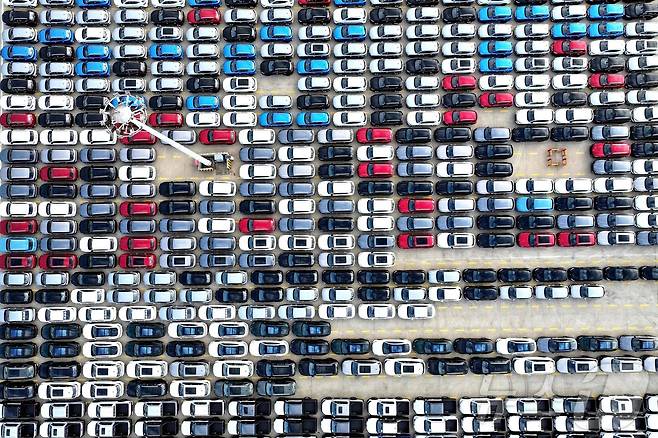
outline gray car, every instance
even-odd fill
[[[309,129],[284,129],[279,132],[278,137],[278,141],[282,144],[309,144],[313,142],[315,138],[314,132]]]
[[[252,196],[274,196],[276,192],[276,186],[274,183],[260,182],[244,182],[240,184],[240,195],[245,197]]]
[[[278,189],[279,194],[284,197],[305,196],[312,196],[315,192],[315,185],[311,183],[304,183],[300,182],[292,183],[288,182],[284,182],[279,184]]]
[[[41,221],[40,226],[40,232],[45,235],[60,234],[75,234],[77,230],[77,222],[72,220],[51,220],[50,219]]]
[[[278,379],[274,380],[270,379],[260,379],[257,384],[257,393],[262,396],[272,396],[281,397],[294,395],[296,390],[296,385],[294,380],[290,379]]]
[[[192,237],[162,237],[160,240],[160,246],[161,250],[166,251],[191,251],[195,249],[197,245],[196,238]]]
[[[658,245],[658,231],[641,231],[637,233],[636,242],[638,245],[645,246],[654,245]]]
[[[473,217],[469,216],[453,216],[441,215],[436,218],[436,225],[439,230],[447,230],[466,229],[474,227],[474,222]]]
[[[244,147],[240,149],[239,156],[241,161],[246,162],[270,162],[275,160],[276,156],[275,152],[273,148],[263,147]]]
[[[228,214],[231,214],[235,212],[235,202],[233,201],[202,200],[199,204],[199,212],[203,215]]]
[[[624,126],[598,125],[591,127],[590,135],[591,139],[596,141],[607,140],[614,140],[627,139],[629,136],[629,127]]]
[[[594,216],[590,215],[565,214],[557,216],[557,227],[560,229],[585,228],[589,228],[595,226]]]
[[[80,195],[82,198],[89,199],[112,198],[116,197],[117,193],[116,185],[112,184],[85,184],[80,187]]]
[[[398,218],[396,223],[397,227],[400,231],[408,231],[429,230],[433,229],[434,223],[433,219],[429,217],[402,216]]]
[[[0,162],[7,164],[28,163],[36,163],[38,157],[37,153],[35,149],[3,148],[5,149],[0,150]]]
[[[238,380],[234,381],[222,380],[218,380],[214,385],[215,394],[219,397],[247,397],[253,395],[253,382],[246,380]],[[244,427],[239,427],[238,435],[256,435],[255,427],[247,427],[249,424],[254,425],[253,420],[238,420],[241,426],[246,426]]]
[[[353,131],[350,129],[330,129],[324,129],[319,131],[317,136],[318,142],[322,144],[343,143],[349,143],[353,141],[354,137]]]
[[[577,350],[577,343],[576,339],[569,337],[541,337],[537,339],[537,349],[544,353],[561,353],[559,354],[575,351]]]
[[[34,167],[22,167],[14,166],[8,167],[8,166],[0,169],[0,179],[3,181],[35,181],[37,177],[36,168]]]
[[[396,155],[399,160],[420,160],[431,159],[433,155],[433,148],[430,146],[426,146],[420,145],[418,146],[398,146],[396,150]]]
[[[610,160],[602,159],[600,160],[595,160],[592,164],[592,170],[595,174],[599,175],[612,174],[616,174],[631,173],[631,161],[623,160]]]
[[[196,132],[192,130],[187,130],[180,129],[176,130],[166,130],[162,131],[162,134],[171,139],[183,145],[190,145],[195,143],[197,138]]]
[[[509,211],[514,209],[514,200],[511,198],[482,197],[481,197],[477,199],[477,207],[478,211],[484,212],[497,211]]]
[[[357,241],[359,248],[363,249],[386,248],[391,248],[395,246],[395,240],[394,236],[386,235],[360,234]]]
[[[196,256],[193,254],[162,254],[159,260],[160,266],[164,268],[189,268],[193,267],[196,263]]]
[[[199,265],[204,268],[232,267],[236,265],[236,259],[234,254],[211,254],[205,253],[200,255],[199,261]]]
[[[596,223],[599,228],[604,228],[631,227],[635,225],[635,220],[634,215],[630,214],[611,214],[606,213],[602,214],[598,214],[596,217]]]
[[[40,241],[40,247],[41,251],[75,251],[77,246],[77,240],[72,237],[67,238],[42,238]]]
[[[122,234],[143,234],[141,233],[150,234],[155,233],[157,225],[155,220],[146,220],[126,219],[122,219],[119,224],[119,229]]]
[[[278,173],[279,177],[284,178],[311,178],[315,176],[315,166],[312,164],[283,164],[279,166]]]
[[[80,205],[79,212],[80,216],[87,218],[90,217],[95,217],[112,216],[116,215],[116,204],[112,202],[105,203],[84,203]]]
[[[434,172],[434,166],[430,163],[420,163],[413,162],[409,163],[401,163],[397,165],[397,172],[398,176],[403,177],[411,177],[432,176]]]
[[[223,250],[234,250],[236,247],[236,242],[235,238],[231,237],[220,237],[202,236],[199,241],[199,246],[202,250],[206,251]]]
[[[119,189],[119,193],[122,198],[147,198],[154,197],[156,193],[155,191],[155,187],[153,184],[145,183],[125,183],[120,185]]]
[[[41,151],[40,158],[41,162],[46,164],[57,163],[72,163],[76,162],[77,158],[77,152],[72,149],[45,149]]]
[[[37,195],[37,190],[35,184],[2,184],[0,187],[0,197],[4,199],[20,199],[35,198]]]
[[[81,161],[85,163],[110,163],[116,161],[116,150],[112,148],[82,148],[79,155]],[[121,149],[122,152],[128,149]]]
[[[305,218],[281,218],[278,222],[278,226],[279,230],[283,232],[300,231],[312,231],[315,227],[315,223],[313,219]]]
[[[262,268],[271,267],[275,266],[276,262],[274,254],[250,254],[244,253],[240,255],[238,262],[241,268]]]
[[[354,201],[350,200],[343,200],[323,199],[319,201],[318,209],[322,214],[337,213],[352,213],[354,210]]]
[[[509,128],[499,127],[490,127],[486,128],[475,128],[473,135],[475,142],[503,142],[508,141],[511,137],[511,132]]]
[[[123,162],[151,162],[155,161],[156,157],[156,151],[152,148],[124,148],[120,150],[119,159]]]
[[[162,219],[159,224],[159,228],[160,232],[165,233],[193,233],[196,229],[196,222],[192,219]]]

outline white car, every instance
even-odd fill
[[[441,50],[441,46],[439,42],[435,41],[422,40],[420,41],[416,41],[410,42],[405,45],[405,54],[408,56],[433,56],[438,55]],[[459,43],[453,43],[456,44],[461,44]]]
[[[476,51],[476,47],[474,42],[460,41],[455,42],[448,42],[443,45],[441,51],[444,57],[460,56],[470,56],[474,55]],[[420,55],[422,56],[422,52]]]
[[[360,304],[358,308],[358,314],[360,318],[365,319],[369,319],[373,320],[378,319],[390,319],[394,317],[396,313],[395,310],[395,306],[392,304]]]
[[[605,290],[603,286],[593,285],[578,285],[571,285],[569,289],[570,297],[578,299],[601,298],[605,295]]]
[[[632,162],[632,170],[633,174],[640,175],[645,175],[652,174],[650,175],[658,174],[658,159],[637,159]]]
[[[367,17],[366,10],[362,8],[354,8],[346,7],[344,8],[338,8],[333,11],[333,20],[335,24],[363,24],[367,22]]]
[[[413,419],[413,427],[415,432],[419,434],[444,434],[457,432],[459,421],[457,417],[452,415],[431,416],[421,415],[415,415]],[[418,401],[418,399],[414,404],[414,409]]]
[[[642,359],[637,357],[622,356],[622,357],[607,356],[600,359],[599,364],[600,369],[605,373],[635,373],[643,371]],[[619,431],[619,429],[614,429],[605,424],[606,420],[606,417],[612,417],[614,416],[604,415],[601,418],[601,426],[603,430],[612,431]],[[627,430],[633,430],[630,426]]]
[[[516,192],[520,194],[545,194],[553,192],[553,181],[550,179],[543,179],[523,178],[516,181],[515,186]]]
[[[587,6],[578,4],[568,4],[570,5],[559,6],[553,7],[551,11],[551,16],[552,20],[557,21],[562,21],[579,20],[587,18]]]
[[[547,108],[543,109],[521,109],[516,111],[515,120],[517,124],[522,125],[543,125],[552,123],[554,118],[553,110]]]
[[[549,75],[541,74],[529,74],[527,75],[519,75],[515,77],[514,84],[515,88],[520,91],[537,90],[543,90],[548,89],[551,85],[551,79]]]
[[[384,360],[384,371],[386,375],[398,377],[415,376],[420,376],[424,374],[425,370],[425,364],[422,359],[393,358]]]
[[[289,305],[281,305],[277,310],[277,315],[282,319],[312,319],[315,314],[315,307],[311,305],[296,305],[293,304]]]
[[[308,214],[315,212],[316,208],[315,200],[311,199],[283,199],[279,201],[278,208],[280,214],[285,215]]]
[[[392,199],[388,198],[363,198],[358,200],[357,205],[357,210],[362,214],[385,214],[392,213],[395,209],[395,203]]]
[[[229,181],[203,181],[199,183],[199,191],[202,196],[234,196],[236,192],[236,186],[235,182]]]
[[[509,90],[514,86],[514,76],[510,75],[504,75],[485,75],[481,76],[478,82],[479,86],[482,91]]]
[[[412,350],[412,345],[410,340],[406,339],[376,339],[371,342],[371,352],[376,356],[393,356],[408,355]]]
[[[468,177],[473,176],[474,172],[474,164],[470,162],[441,162],[437,164],[436,169],[437,175],[440,177],[447,178]]]
[[[356,243],[354,236],[350,234],[324,234],[319,236],[318,241],[318,247],[322,250],[326,251],[333,250],[349,250],[354,248]]]
[[[451,24],[443,27],[441,30],[442,37],[445,39],[467,39],[471,38],[475,36],[475,28],[474,24],[468,23],[460,23],[456,24]]]
[[[398,317],[402,319],[411,320],[429,319],[434,318],[435,314],[435,307],[431,304],[425,304],[418,303],[414,304],[402,304],[398,306]]]
[[[512,366],[515,373],[524,375],[529,374],[537,375],[546,374],[551,374],[555,373],[555,363],[554,359],[547,357],[526,357],[522,358],[514,358],[512,361]]]
[[[336,92],[343,93],[345,92],[350,93],[364,92],[367,88],[367,80],[365,77],[355,76],[345,76],[334,78],[333,83],[333,87]]]
[[[520,354],[530,354],[535,353],[537,349],[535,340],[531,338],[499,338],[496,342],[496,349],[499,354],[509,355]]]
[[[403,61],[399,58],[391,59],[387,58],[385,59],[375,59],[371,61],[368,66],[371,73],[375,74],[384,73],[388,73],[401,72],[403,69]],[[334,72],[338,74],[344,73],[336,69],[335,62],[334,65]]]
[[[300,162],[313,161],[315,157],[315,152],[314,148],[310,146],[305,146],[298,145],[294,146],[283,146],[279,148],[278,153],[278,157],[280,161],[285,162]]]
[[[512,34],[512,26],[508,24],[494,23],[496,24],[487,24],[481,25],[478,29],[478,36],[482,39],[506,39],[511,38]]]
[[[658,120],[658,104],[653,106],[637,107],[632,110],[632,122],[642,123],[653,122]]]
[[[518,39],[537,39],[548,38],[550,29],[548,24],[542,23],[527,23],[529,24],[517,25],[514,30],[514,36]]]
[[[549,54],[550,50],[550,41],[534,40],[518,41],[514,47],[514,52],[519,56],[541,55],[545,55]]]
[[[294,251],[308,250],[311,251],[314,249],[316,244],[315,237],[310,235],[290,235],[284,234],[278,237],[278,242],[279,248],[285,251],[291,250]]]
[[[599,193],[624,193],[633,191],[633,179],[625,177],[603,177],[594,179],[593,184],[594,192]]]
[[[328,320],[343,319],[350,319],[354,317],[355,313],[355,306],[352,304],[321,304],[318,308],[318,316],[322,319]]]
[[[574,193],[591,193],[592,189],[592,180],[588,178],[559,178],[554,181],[554,189],[555,193],[561,194]]]
[[[116,237],[82,237],[79,242],[79,247],[82,252],[112,252],[116,251],[118,246]]]
[[[589,55],[594,56],[616,56],[624,54],[627,45],[622,39],[616,40],[618,39],[612,40],[607,39],[603,40],[594,40],[589,42],[588,47],[588,51]],[[583,9],[586,6],[582,5]]]
[[[405,89],[412,91],[424,91],[437,90],[440,86],[440,79],[436,76],[409,76],[405,81]]]
[[[658,36],[658,23],[651,21],[642,21],[640,22],[631,22],[626,24],[625,28],[625,32],[626,36],[633,37],[653,37]]]
[[[535,287],[535,294],[536,298],[541,299],[561,299],[569,297],[569,290],[567,287],[558,285],[539,285]]]
[[[428,296],[429,300],[437,302],[450,301],[456,301],[461,300],[462,294],[461,288],[457,287],[428,287]]]
[[[239,172],[240,178],[245,180],[258,179],[274,179],[277,174],[277,167],[272,164],[245,164],[240,167]]]
[[[640,39],[638,40],[630,40],[626,42],[625,51],[626,55],[654,55],[658,54],[658,42],[654,39]]]
[[[563,90],[582,89],[588,87],[588,74],[569,74],[561,74],[555,75],[552,79],[552,85],[554,89],[559,90]]]
[[[218,233],[231,233],[235,231],[235,223],[234,219],[230,218],[206,218],[208,217],[199,219],[198,224],[198,230],[202,233],[208,234],[209,233],[213,234]]]
[[[312,77],[304,77],[299,79],[297,85],[299,91],[328,91],[331,87],[331,80],[327,77],[314,76]]]
[[[499,287],[499,294],[501,298],[507,300],[526,299],[530,299],[533,295],[533,288],[530,286],[516,286],[507,285]]]
[[[385,41],[371,44],[369,48],[369,52],[370,56],[374,58],[387,57],[397,57],[401,55],[403,50],[401,43],[397,42]]]
[[[213,365],[213,373],[215,377],[234,378],[248,378],[253,375],[254,365],[252,361],[246,360],[218,360]]]
[[[611,91],[598,91],[590,94],[589,99],[590,105],[595,106],[610,106],[625,105],[625,93],[622,91],[617,92]]]
[[[455,249],[460,248],[472,248],[475,244],[475,238],[474,234],[470,233],[437,233],[437,247],[442,248],[451,248]]]
[[[388,231],[392,230],[395,226],[395,219],[391,216],[360,216],[357,220],[357,228],[361,231]]]
[[[389,161],[393,159],[394,155],[393,147],[389,145],[366,145],[362,146],[359,146],[357,150],[357,159],[360,161]]]
[[[515,95],[514,100],[515,106],[521,108],[545,107],[549,105],[550,99],[550,93],[541,91],[528,91],[526,92],[520,92]]]
[[[441,69],[443,74],[467,74],[474,73],[476,67],[474,59],[468,58],[450,58],[444,59],[441,63]]]
[[[360,252],[358,255],[358,263],[360,267],[369,268],[384,268],[393,266],[395,261],[395,255],[391,252]]]

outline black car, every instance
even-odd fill
[[[250,333],[257,337],[283,337],[287,336],[290,332],[290,328],[289,324],[284,321],[253,321],[250,326]]]
[[[105,107],[109,101],[106,97],[102,96],[90,95],[81,95],[76,97],[75,101],[75,105],[78,109],[85,110],[97,110],[101,109]]]
[[[397,142],[406,144],[411,143],[427,143],[431,141],[431,130],[426,128],[403,128],[397,130],[395,134],[395,138]]]
[[[0,382],[0,398],[4,400],[25,400],[32,399],[37,395],[36,388],[36,383],[29,381],[27,382]],[[23,435],[21,436],[31,437],[36,436],[36,430],[33,429],[32,433]],[[28,433],[30,432],[24,431],[22,433]]]
[[[462,93],[454,92],[450,92],[443,95],[442,101],[443,106],[450,108],[465,108],[472,107],[477,105],[477,98],[474,93],[460,92]]]
[[[313,266],[314,262],[314,257],[312,253],[290,252],[284,252],[278,256],[278,262],[280,266],[285,267],[308,267]]]
[[[13,420],[16,419],[31,419],[36,418],[39,414],[39,403],[26,401],[24,402],[3,402],[3,416],[7,419]],[[19,433],[18,436],[35,436],[35,434],[23,435]],[[31,425],[28,423],[22,423],[25,425]],[[73,402],[68,405],[71,406]]]
[[[505,215],[479,215],[476,220],[476,224],[479,229],[489,230],[502,229],[510,229],[514,228],[516,224],[513,216]]]
[[[116,266],[116,256],[112,254],[85,254],[79,257],[79,264],[81,268],[86,269],[108,269],[112,268]]]
[[[326,270],[322,272],[322,281],[328,284],[353,284],[355,280],[354,272],[351,270]]]
[[[283,75],[288,76],[293,74],[294,70],[293,63],[289,60],[279,59],[274,60],[268,60],[261,62],[260,66],[260,70],[262,74],[266,76],[279,75]]]
[[[603,273],[606,280],[615,281],[631,281],[639,279],[639,272],[638,268],[630,266],[624,267],[608,267],[604,268]]]
[[[558,107],[578,107],[587,105],[588,101],[587,94],[583,92],[569,91],[562,91],[554,93],[551,97],[552,104]]]
[[[418,59],[411,59],[406,61],[405,66],[405,70],[408,74],[413,75],[433,75],[438,74],[440,70],[440,66],[437,60],[433,59],[423,58]]]
[[[39,376],[43,379],[76,379],[81,375],[82,367],[77,361],[69,361],[65,362],[57,361],[47,361],[39,364]]]
[[[36,12],[31,10],[10,9],[2,13],[2,21],[5,25],[10,26],[34,26],[38,23],[38,18]]]
[[[535,142],[544,141],[548,140],[550,130],[546,127],[518,127],[512,129],[511,135],[512,141],[517,142]]]
[[[329,104],[329,100],[327,95],[321,94],[303,94],[298,96],[296,100],[297,108],[307,110],[320,109],[328,109],[330,105]]]
[[[576,338],[578,349],[587,352],[610,352],[618,349],[618,341],[615,337],[607,336],[587,336],[583,335]]]
[[[397,194],[401,196],[416,195],[429,195],[433,194],[433,187],[431,181],[412,181],[408,180],[399,182],[395,186]]]
[[[495,282],[497,278],[496,272],[492,269],[465,269],[462,276],[464,281],[470,283],[488,283]]]
[[[475,154],[476,158],[483,160],[488,159],[505,159],[513,157],[513,146],[508,144],[482,144],[475,147]]]
[[[333,339],[331,342],[331,350],[334,354],[341,355],[362,355],[370,353],[370,342],[366,339]]]
[[[654,266],[642,266],[639,270],[639,274],[642,279],[647,280],[658,280],[658,267]]]
[[[180,273],[178,280],[182,285],[191,286],[206,286],[212,284],[212,275],[210,271],[184,271]]]
[[[331,22],[331,16],[329,10],[326,8],[303,8],[298,11],[297,15],[298,23],[306,25],[316,25],[327,24]]]
[[[475,21],[476,17],[475,9],[473,7],[463,6],[456,6],[450,7],[444,9],[442,13],[442,20],[446,23],[452,24],[453,23],[469,23]]]
[[[270,200],[244,200],[240,202],[239,207],[239,211],[245,215],[254,214],[273,214],[276,210],[275,206],[274,201]]]
[[[516,223],[517,227],[521,230],[536,229],[546,229],[553,228],[555,224],[554,216],[548,215],[521,215],[516,217]]]
[[[513,234],[503,233],[482,233],[477,235],[476,242],[479,247],[487,248],[506,247],[511,247],[515,245],[515,238]]]
[[[512,366],[511,359],[499,356],[497,357],[476,357],[469,360],[469,368],[472,373],[481,375],[496,374],[508,374],[512,372]]]
[[[338,375],[339,369],[339,363],[334,359],[318,359],[304,358],[299,361],[299,373],[304,376],[331,376]]]
[[[400,125],[404,123],[404,114],[400,111],[376,111],[371,112],[370,121],[373,126],[391,126]]]
[[[171,181],[167,182],[164,182],[159,185],[158,191],[161,196],[170,197],[193,197],[196,193],[196,183],[189,181],[184,181],[176,182]]]
[[[291,377],[295,375],[296,371],[296,365],[294,361],[288,359],[274,360],[268,360],[265,359],[257,361],[255,369],[256,373],[259,377]]]
[[[645,19],[647,20],[658,17],[658,5],[653,3],[634,3],[625,5],[625,10],[624,17],[627,19]]]
[[[550,133],[551,140],[558,142],[563,141],[585,141],[589,139],[589,131],[587,127],[583,126],[566,126],[564,127],[557,127],[551,128],[551,135]]]
[[[402,78],[393,76],[376,76],[372,78],[371,77],[369,85],[371,90],[377,92],[401,91],[403,87],[403,83]]]
[[[328,354],[330,350],[328,341],[321,339],[295,339],[290,342],[290,350],[293,354],[307,356],[315,356],[324,355]]]
[[[631,110],[626,108],[599,108],[594,110],[594,122],[599,124],[614,123],[626,123],[631,121]]]
[[[82,233],[87,234],[113,234],[117,231],[117,226],[116,221],[112,220],[96,219],[84,219],[80,221],[79,229]]]
[[[402,22],[403,18],[403,14],[401,9],[397,7],[376,7],[371,10],[369,14],[369,19],[372,23],[377,24],[398,24]]]
[[[633,143],[631,146],[631,156],[641,158],[654,157],[658,157],[658,142],[645,142],[643,143]]]
[[[147,70],[147,66],[145,62],[141,61],[118,61],[113,64],[112,70],[114,74],[120,77],[142,77],[146,76]]]
[[[219,92],[221,89],[221,83],[218,78],[208,77],[198,77],[194,78],[189,78],[186,83],[186,89],[192,93],[209,93],[211,94]]]
[[[435,141],[440,142],[466,142],[471,140],[472,136],[472,132],[470,128],[464,127],[443,127],[437,128],[434,132],[434,137]]]
[[[230,25],[225,27],[222,33],[223,38],[228,42],[251,42],[255,41],[256,37],[256,33],[255,28],[250,26],[244,25]]]
[[[361,270],[357,272],[357,281],[363,284],[387,284],[390,280],[390,272],[386,270]]]
[[[658,140],[658,125],[635,125],[631,127],[630,134],[630,138],[633,140]]]
[[[77,356],[80,352],[80,345],[75,342],[45,342],[40,345],[39,352],[42,357],[51,358],[68,358]]]
[[[190,215],[196,213],[196,203],[193,201],[179,201],[168,200],[160,202],[159,206],[159,210],[160,214],[165,215]]]
[[[159,356],[164,354],[164,344],[159,341],[130,341],[125,344],[124,352],[127,356],[134,357],[152,357]]]
[[[302,337],[323,337],[331,335],[331,324],[326,321],[295,321],[292,325],[292,330],[295,336]]]
[[[74,199],[77,195],[78,192],[76,184],[59,184],[47,183],[42,185],[39,189],[39,193],[41,197],[52,199],[54,198],[67,199]]]
[[[398,270],[393,272],[393,282],[397,284],[408,285],[414,285],[423,284],[426,280],[426,275],[425,271],[421,270]]]
[[[150,109],[166,111],[173,110],[179,110],[183,108],[183,100],[181,96],[169,95],[162,95],[158,96],[153,96],[148,100]]]
[[[475,172],[477,176],[484,177],[508,177],[512,175],[513,171],[513,167],[511,163],[505,162],[480,162],[475,164]]]
[[[398,94],[385,94],[381,93],[379,94],[375,94],[370,97],[370,106],[375,109],[398,109],[403,107],[404,103],[402,95]]]
[[[462,375],[468,373],[468,364],[466,360],[458,357],[454,358],[438,358],[432,357],[427,360],[427,370],[430,375]]]
[[[257,0],[229,0],[225,3],[227,7],[236,8],[255,8],[257,5]]]
[[[73,124],[73,119],[72,114],[68,113],[50,112],[50,111],[39,114],[38,119],[37,119],[40,126],[48,128],[52,128],[71,127]]]
[[[5,340],[27,340],[35,338],[38,334],[37,327],[32,324],[9,323],[5,324],[0,324],[0,339]]]
[[[28,304],[32,302],[32,291],[28,289],[7,289],[0,291],[0,303],[5,304]]]
[[[363,301],[371,302],[376,301],[388,301],[391,296],[390,289],[386,287],[360,287],[357,292],[357,297]]]
[[[318,174],[321,178],[326,179],[345,179],[350,178],[354,176],[354,166],[351,164],[323,164],[318,167]]]
[[[105,126],[108,119],[106,115],[102,113],[96,112],[81,112],[76,115],[75,120],[76,125],[83,127],[93,127],[100,128]]]
[[[47,61],[71,61],[75,59],[74,49],[70,46],[55,45],[51,46],[46,46],[39,49],[39,56],[42,60]]]
[[[36,84],[33,79],[13,78],[7,78],[0,81],[0,90],[6,93],[13,94],[34,94],[36,90]]]
[[[393,183],[390,181],[361,181],[357,186],[358,193],[362,196],[387,195],[393,194]]]
[[[354,155],[353,147],[349,146],[345,146],[325,145],[318,148],[318,158],[322,161],[347,161],[352,159]]]
[[[329,232],[333,231],[340,232],[346,232],[353,231],[354,227],[354,220],[349,217],[324,217],[319,219],[318,224],[318,228],[322,231]]]
[[[627,210],[633,208],[633,198],[628,196],[598,196],[594,198],[594,206],[596,210]]]
[[[47,349],[39,351],[35,343],[28,342],[22,343],[0,343],[0,358],[5,359],[27,359],[40,354],[44,357],[72,357],[69,355],[50,356]],[[34,377],[34,367],[28,368],[19,364],[12,364],[9,362],[0,363],[0,378],[5,379],[11,378],[20,379],[30,378]],[[48,347],[51,343],[41,344]]]
[[[582,210],[588,210],[593,208],[593,202],[592,198],[586,197],[563,196],[554,198],[554,203],[555,209],[559,211]]]
[[[151,20],[154,24],[162,26],[180,26],[184,24],[185,18],[182,10],[166,8],[167,9],[157,9],[151,12],[150,17]]]
[[[251,297],[253,301],[258,302],[282,302],[284,297],[284,293],[282,288],[278,287],[255,287],[251,292]],[[246,302],[246,298],[245,300],[242,302]]]
[[[252,283],[256,284],[267,285],[278,285],[283,283],[283,272],[279,270],[257,270],[251,273],[251,279]]]
[[[294,285],[310,285],[317,284],[319,280],[319,276],[318,271],[314,270],[300,270],[292,271],[293,270],[286,272],[286,280],[289,284]]]
[[[573,267],[568,269],[567,273],[570,280],[575,281],[601,281],[604,277],[602,268],[592,267]]]
[[[487,354],[493,352],[495,348],[494,341],[487,338],[458,338],[453,341],[453,348],[455,352],[462,354]]]
[[[81,287],[97,287],[102,286],[105,282],[105,274],[99,271],[93,272],[81,272],[77,271],[71,275],[71,282],[75,285]]]
[[[130,338],[139,339],[151,339],[163,337],[166,333],[166,329],[163,323],[140,323],[132,322],[128,324],[126,329],[126,333]]]
[[[599,56],[595,57],[592,57],[589,62],[589,71],[594,72],[617,73],[625,69],[625,61],[623,57],[619,56]]]
[[[548,283],[561,282],[566,281],[568,277],[566,269],[560,268],[534,268],[533,271],[533,278],[538,282]]]
[[[418,338],[413,341],[412,346],[414,351],[419,354],[450,354],[453,350],[451,341],[447,339],[434,339]]]
[[[634,72],[627,74],[625,84],[626,88],[637,89],[652,88],[658,86],[658,73],[651,72],[643,73]]]
[[[526,268],[502,268],[497,271],[498,280],[502,282],[517,283],[521,283],[528,282],[532,280],[532,274],[530,270]]]

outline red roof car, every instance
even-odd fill
[[[122,144],[127,145],[151,145],[155,144],[157,140],[155,136],[146,131],[140,131],[128,137],[122,137],[120,140]]]
[[[328,6],[331,4],[331,0],[299,0],[298,3],[301,6]]]
[[[629,156],[631,152],[630,144],[624,143],[608,143],[598,142],[591,145],[590,151],[592,156],[598,158],[616,157],[620,157]]]
[[[118,259],[118,263],[120,267],[125,269],[130,268],[145,268],[150,269],[155,268],[156,264],[156,258],[154,254],[121,254]]]
[[[275,231],[276,227],[274,219],[264,219],[242,218],[239,222],[239,230],[243,233],[247,234],[253,232],[271,232]]]
[[[388,164],[364,163],[360,163],[357,170],[359,177],[365,178],[374,177],[392,177],[394,172],[393,164]]]
[[[179,127],[183,126],[183,118],[182,114],[178,113],[154,113],[149,116],[148,121],[149,125],[156,127]]]
[[[32,234],[37,233],[38,225],[36,220],[0,220],[0,234],[10,235],[19,234]]]
[[[0,125],[7,128],[21,127],[26,128],[30,128],[35,126],[36,122],[36,117],[31,113],[10,112],[0,115]]]
[[[78,260],[76,255],[72,254],[52,254],[44,254],[39,257],[39,267],[43,269],[58,269],[63,270],[76,268],[78,264]]]
[[[126,251],[152,251],[156,250],[157,246],[157,242],[156,238],[151,236],[147,237],[129,237],[125,236],[120,239],[119,246],[121,250]]]
[[[517,236],[517,244],[521,247],[527,248],[532,247],[550,247],[555,245],[555,235],[551,233],[521,232]]]
[[[434,236],[431,234],[417,234],[403,233],[398,236],[397,241],[398,247],[403,249],[426,248],[430,248],[434,247],[435,243]]]
[[[205,129],[199,132],[199,139],[202,144],[210,145],[213,144],[234,144],[236,140],[236,135],[235,130],[231,129]]]
[[[33,269],[36,265],[36,256],[32,255],[19,256],[17,255],[2,254],[0,257],[0,269]]]
[[[198,8],[192,10],[188,12],[187,17],[188,22],[192,25],[203,24],[219,24],[221,21],[221,15],[217,9],[209,8]]]
[[[442,87],[446,90],[474,90],[477,86],[477,82],[475,77],[467,75],[449,75],[444,77],[442,81]]]
[[[509,107],[513,106],[513,95],[510,93],[486,92],[479,96],[479,100],[480,106],[485,107]]]
[[[357,141],[360,143],[387,143],[391,142],[392,136],[392,130],[388,128],[358,128],[356,135]]]
[[[157,206],[155,202],[135,202],[125,201],[120,204],[119,211],[121,215],[125,217],[136,216],[155,216],[157,212]]]
[[[595,233],[587,232],[561,232],[557,234],[557,242],[558,246],[563,247],[586,246],[592,246],[596,244],[596,237]]]
[[[477,112],[470,110],[457,110],[453,111],[448,111],[443,114],[443,123],[450,125],[468,125],[473,124],[477,122]]]
[[[615,74],[597,73],[591,75],[589,79],[589,85],[593,88],[601,89],[616,88],[620,88],[624,87],[625,81],[625,76],[622,74]]]
[[[556,55],[584,55],[587,51],[587,42],[580,40],[561,40],[559,41],[555,41],[551,46],[551,51]]]
[[[39,175],[41,180],[46,181],[75,181],[78,177],[78,171],[76,167],[70,166],[45,166],[40,169]]]
[[[399,212],[403,213],[424,212],[433,212],[435,208],[434,201],[431,199],[424,198],[420,199],[408,198],[401,198],[398,202],[398,208]]]

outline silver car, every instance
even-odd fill
[[[401,216],[397,220],[397,228],[401,231],[412,231],[429,230],[433,229],[434,223],[433,219],[429,217]]]

